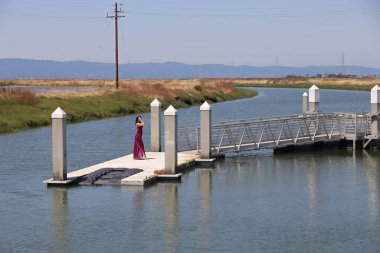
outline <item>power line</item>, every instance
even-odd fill
[[[239,14],[213,14],[205,13],[201,14],[185,13],[171,13],[149,12],[143,12],[129,11],[125,13],[135,15],[158,16],[173,16],[177,17],[198,18],[292,18],[313,17],[336,16],[362,15],[374,15],[380,12],[380,9],[376,9],[369,12],[362,11],[356,10],[350,12],[343,10],[337,10],[322,12],[315,13],[311,12],[297,13],[285,13],[281,14],[265,13]]]
[[[129,59],[127,47],[126,41],[126,37],[125,33],[126,27],[125,28],[122,21],[121,25],[122,37],[123,45],[122,43],[124,50],[125,55],[126,59],[125,57],[125,62],[128,63],[128,59]]]
[[[311,16],[317,16],[370,15],[380,13],[379,5],[376,5],[375,2],[366,2],[367,10],[362,10],[358,9],[359,5],[363,6],[363,0],[333,0],[323,3],[296,4],[284,6],[251,6],[239,7],[231,6],[231,8],[223,8],[215,5],[207,7],[188,6],[162,6],[156,1],[151,1],[152,4],[146,4],[150,0],[145,0],[143,4],[136,4],[128,5],[131,7],[144,8],[144,11],[132,11],[128,13],[135,15],[154,16],[172,16],[196,18],[255,18],[289,18]],[[6,3],[9,5],[14,4],[21,4],[35,6],[61,8],[90,8],[107,7],[112,5],[106,4],[88,4],[82,4],[77,1],[73,4],[65,2],[57,4],[41,1],[17,0],[13,0]],[[32,14],[27,13],[21,15],[30,17],[53,18],[79,18],[74,16],[58,15]],[[148,11],[153,10],[169,10],[164,12],[156,11]],[[101,18],[99,17],[81,17],[80,18]],[[234,14],[234,11],[239,12]],[[173,10],[176,12],[169,12]]]
[[[260,9],[246,13],[238,12],[240,13],[223,13],[205,12],[201,13],[190,11],[192,12],[166,12],[144,11],[128,11],[127,13],[132,15],[151,16],[179,17],[190,18],[215,18],[238,19],[246,19],[291,18],[314,17],[334,16],[367,15],[376,15],[380,12],[380,8],[374,8],[368,11],[364,11],[356,9],[354,10],[337,9],[317,10],[309,9],[299,10],[292,8],[278,8],[279,12],[274,12],[275,8],[271,12],[260,11]],[[4,13],[2,15],[20,16],[42,18],[71,19],[100,19],[100,16],[84,16],[48,15],[36,13],[28,13],[12,12]],[[86,5],[64,5],[67,7],[89,7]],[[184,10],[199,10],[195,8],[177,8]],[[56,8],[61,5],[55,5]],[[103,6],[109,6],[108,4]],[[173,9],[177,9],[174,6]],[[206,8],[201,10],[207,10]]]
[[[274,11],[273,10],[307,10],[319,8],[324,8],[337,7],[341,9],[343,3],[347,5],[347,1],[343,2],[335,2],[337,3],[332,2],[314,5],[310,4],[298,6],[280,7],[256,7],[258,6],[253,7],[231,8],[221,8],[215,7],[217,8],[211,7],[213,8],[197,7],[184,7],[162,6],[156,6],[148,5],[150,6],[142,5],[130,5],[130,7],[137,7],[157,9],[180,10],[198,10],[205,11],[203,10],[212,11],[224,11],[228,12],[235,11],[249,11],[253,10],[257,11],[268,10]],[[363,1],[358,1],[359,4]]]
[[[31,2],[16,0],[12,0],[11,4],[23,4],[36,6],[49,7],[54,7],[73,8],[90,8],[97,7],[95,8],[102,7],[109,7],[113,5],[76,5],[60,4],[42,3],[34,2],[36,1]]]
[[[31,17],[36,18],[40,18],[57,19],[102,19],[105,17],[95,16],[67,16],[49,15],[39,14],[25,13],[19,12],[21,13],[5,13],[1,15],[16,16]]]
[[[95,59],[96,62],[99,61],[99,55],[100,51],[103,47],[103,45],[105,38],[109,36],[109,33],[110,29],[109,29],[111,24],[111,20],[109,20],[108,24],[107,24],[103,33],[103,35],[99,46],[96,54]]]

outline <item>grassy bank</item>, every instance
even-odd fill
[[[171,104],[177,108],[182,108],[201,104],[206,100],[210,102],[217,102],[256,96],[258,92],[238,89],[229,81],[219,80],[176,80],[144,80],[136,81],[135,79],[134,83],[125,81],[118,91],[74,92],[67,92],[37,95],[30,92],[0,87],[0,134],[21,130],[50,125],[51,123],[50,115],[57,107],[61,107],[67,114],[67,119],[69,123],[85,121],[148,112],[150,111],[150,102],[156,97],[162,102],[162,108],[166,108]]]
[[[155,97],[160,100],[164,109],[171,104],[177,108],[182,108],[201,104],[206,100],[210,102],[217,102],[249,97],[257,95],[255,91],[236,89],[237,86],[258,87],[293,88],[303,88],[307,89],[314,84],[323,89],[369,90],[376,84],[380,84],[380,78],[250,78],[246,79],[179,79],[121,80],[119,91],[113,90],[113,80],[87,80],[83,79],[61,80],[0,80],[0,134],[43,126],[51,125],[50,114],[59,106],[66,112],[68,121],[70,123],[149,112],[150,108],[150,103]],[[5,87],[3,86],[93,86],[106,88],[102,90],[80,91],[46,92],[38,95],[30,92]]]
[[[196,86],[210,84],[221,83],[220,87],[224,86],[228,89],[232,86],[266,87],[289,88],[308,88],[314,84],[323,89],[334,89],[357,90],[369,90],[376,84],[380,85],[380,78],[372,78],[364,77],[362,78],[242,78],[220,79],[169,79],[147,80],[121,80],[121,87],[134,87],[133,92],[139,92],[139,89],[151,84],[160,85],[170,90],[180,89],[181,90],[189,90],[196,89]],[[114,85],[114,81],[109,79],[99,80],[71,79],[67,79],[63,80],[0,80],[0,87],[9,85],[28,86],[96,86],[111,89]]]
[[[377,84],[380,85],[380,78],[256,78],[252,79],[232,79],[233,84],[238,86],[259,87],[291,88],[309,88],[313,85],[317,85],[320,89],[333,89],[356,90],[363,90],[370,91],[373,86]]]

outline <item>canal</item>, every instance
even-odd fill
[[[40,128],[22,132],[0,136],[0,252],[241,252],[380,252],[380,155],[379,151],[345,150],[334,149],[321,151],[281,154],[274,155],[271,151],[247,152],[240,156],[234,155],[217,161],[214,169],[194,169],[183,175],[181,183],[158,183],[147,188],[101,186],[97,187],[47,188],[41,182],[51,176],[51,128]],[[67,130],[68,146],[68,172],[133,152],[133,127],[135,115],[69,125]],[[261,94],[254,98],[213,104],[213,121],[255,118],[299,113],[302,109],[302,94],[305,89],[287,89],[255,88]],[[321,110],[327,112],[361,112],[370,110],[370,92],[357,91],[321,90]],[[179,124],[193,124],[199,121],[199,106],[179,110]],[[144,130],[144,143],[149,147],[149,114],[142,114],[148,126]]]

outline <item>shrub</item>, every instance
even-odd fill
[[[196,85],[195,87],[194,85],[194,89],[197,91],[202,91],[202,87],[200,85]]]
[[[0,101],[11,101],[24,105],[36,105],[38,102],[38,97],[33,93],[32,92],[19,89],[15,89],[3,87],[0,87]]]

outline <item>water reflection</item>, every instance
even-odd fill
[[[379,205],[378,200],[378,180],[379,176],[378,171],[378,159],[375,159],[370,156],[366,151],[362,152],[365,154],[367,163],[367,173],[366,173],[368,181],[369,193],[369,203],[370,213],[372,220],[372,222],[376,223],[377,222],[379,213],[378,208]]]
[[[161,197],[160,191],[160,187],[152,187],[152,208],[155,209],[159,208],[160,200],[160,195]]]
[[[53,206],[53,225],[52,232],[53,230],[52,237],[53,235],[52,242],[52,247],[54,252],[60,252],[67,247],[67,241],[69,241],[69,234],[68,227],[69,223],[68,204],[67,189],[63,188],[52,188]]]
[[[254,159],[255,163],[254,167],[256,172],[256,176],[257,176],[259,182],[263,182],[264,180],[264,170],[265,166],[262,166],[261,161],[261,159]]]
[[[316,221],[316,215],[317,201],[318,181],[318,169],[316,165],[316,161],[313,157],[310,162],[310,164],[307,175],[308,181],[308,190],[309,210],[309,217],[312,225],[315,225]]]
[[[176,233],[178,214],[178,187],[176,183],[168,183],[164,184],[161,184],[164,188],[166,199],[166,213],[165,246],[165,252],[171,253],[172,252],[178,252],[178,243],[177,245],[178,238],[176,237]]]
[[[198,175],[198,183],[201,203],[200,204],[200,208],[201,230],[201,245],[204,251],[208,251],[211,249],[210,240],[210,210],[212,195],[212,169],[197,169]]]
[[[140,223],[143,218],[144,210],[145,209],[144,202],[144,192],[143,188],[139,188],[134,195],[134,206],[133,210],[134,224],[135,228],[138,229]]]

